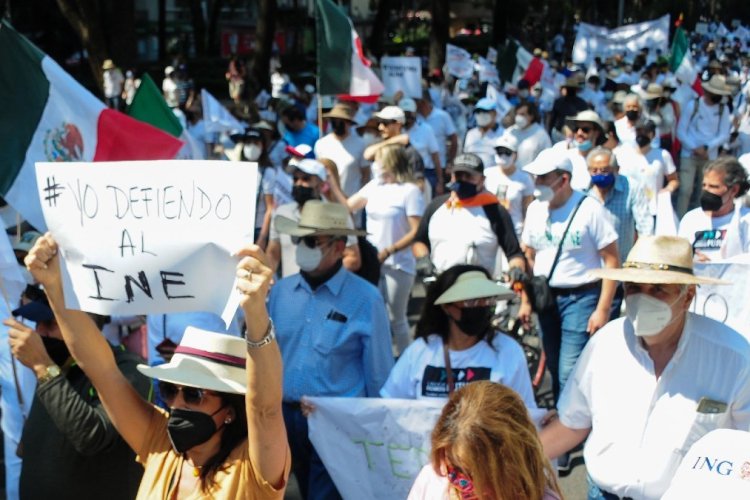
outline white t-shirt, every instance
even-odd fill
[[[166,101],[169,107],[174,108],[179,105],[179,99],[177,85],[175,81],[171,78],[167,77],[168,78],[164,78],[162,85],[162,90]]]
[[[490,129],[485,133],[478,127],[473,128],[467,132],[464,143],[463,152],[477,154],[482,160],[485,167],[494,164],[495,146],[496,139],[503,135],[504,128],[498,124],[496,129]]]
[[[513,135],[517,139],[518,143],[517,158],[515,163],[518,168],[522,168],[536,158],[541,151],[552,146],[551,139],[545,129],[539,123],[534,123],[522,130],[515,124],[504,133]]]
[[[516,235],[520,237],[524,222],[523,213],[523,198],[529,196],[533,196],[534,188],[534,183],[530,175],[526,172],[522,171],[517,164],[515,171],[508,176],[503,171],[501,167],[494,166],[484,170],[485,179],[484,184],[486,189],[497,196],[501,203],[509,213],[513,222]]]
[[[689,240],[693,246],[694,250],[699,251],[712,260],[721,260],[745,253],[750,253],[750,209],[737,203],[733,211],[723,216],[717,217],[710,217],[699,207],[687,212],[680,222],[678,235]]]
[[[571,161],[573,169],[572,167],[571,187],[575,190],[583,191],[589,188],[591,184],[591,177],[589,173],[587,164],[586,157],[581,155],[579,150],[573,145],[566,153]]]
[[[627,117],[628,116],[624,116],[619,119],[615,121],[615,129],[618,137],[621,143],[633,147],[637,147],[637,144],[635,138],[636,137],[635,128],[630,122]]]
[[[667,151],[660,148],[652,148],[644,155],[633,148],[623,148],[622,154],[618,155],[619,173],[626,176],[632,185],[639,185],[648,201],[650,213],[656,216],[656,199],[659,192],[664,186],[665,176],[675,173],[676,169],[673,159]]]
[[[456,390],[470,382],[486,380],[504,384],[518,393],[527,407],[533,409],[537,407],[532,389],[529,372],[524,353],[520,345],[508,336],[498,332],[491,345],[484,340],[467,349],[459,351],[449,350],[450,363],[453,370]],[[433,334],[426,340],[418,339],[411,343],[399,358],[380,392],[381,397],[406,399],[447,398],[448,392],[442,340],[439,335]]]
[[[445,111],[434,106],[432,112],[422,119],[432,128],[437,140],[440,160],[443,167],[446,165],[446,142],[448,137],[457,133],[456,128],[450,115]]]
[[[608,220],[603,204],[588,196],[576,214],[565,239],[558,263],[549,285],[556,287],[573,288],[594,281],[587,271],[603,267],[599,251],[619,238],[613,226]],[[579,200],[584,194],[574,191],[565,204],[553,210],[549,210],[549,203],[536,200],[531,203],[527,211],[526,223],[523,228],[522,242],[536,252],[533,273],[537,275],[548,276],[560,241],[569,219]]]
[[[426,123],[416,122],[406,133],[408,134],[410,143],[420,155],[424,164],[425,169],[435,169],[431,154],[435,153],[439,153],[439,148],[436,136],[430,125]]]
[[[122,93],[124,78],[122,72],[119,68],[112,68],[114,69],[103,71],[103,90],[106,98],[119,97]]]
[[[377,178],[368,182],[357,194],[367,200],[366,209],[366,225],[368,233],[367,238],[379,251],[391,246],[406,235],[410,230],[408,218],[413,216],[421,217],[425,209],[422,193],[416,185],[411,183],[382,183]],[[410,246],[390,255],[383,263],[411,274],[416,274],[416,261]]]
[[[339,175],[341,188],[346,196],[350,197],[361,188],[361,170],[368,168],[368,163],[363,157],[365,144],[361,137],[353,131],[341,141],[332,133],[323,137],[316,142],[314,149],[316,158],[327,158],[335,162]]]
[[[278,232],[275,227],[275,219],[279,215],[298,222],[300,219],[300,211],[297,202],[292,202],[277,207],[274,212],[269,233],[269,241],[278,241],[280,245],[281,255],[281,269],[282,277],[290,276],[299,273],[300,269],[296,262],[296,245],[293,243],[290,235]],[[349,236],[347,239],[347,248],[357,244],[356,236]],[[349,217],[347,220],[347,227],[354,230],[353,221]],[[326,201],[324,197],[322,201]]]

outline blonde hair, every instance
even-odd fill
[[[415,182],[413,171],[403,146],[394,144],[381,147],[376,155],[382,169],[383,173],[392,174],[398,183]]]
[[[340,186],[340,178],[338,170],[336,163],[332,160],[327,158],[318,158],[317,161],[324,165],[329,179],[333,181],[338,186]],[[330,201],[337,201],[330,190],[325,191],[327,192],[321,194],[324,196]]]
[[[501,384],[488,381],[470,383],[453,393],[441,414],[432,434],[431,463],[436,472],[441,475],[446,462],[471,477],[477,498],[492,498],[496,500],[541,500],[549,490],[562,497],[552,466],[544,454],[536,429],[521,398],[511,389]]]

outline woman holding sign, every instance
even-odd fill
[[[34,278],[43,285],[65,341],[74,359],[92,382],[112,422],[145,468],[137,499],[191,499],[282,498],[291,463],[282,414],[281,358],[265,305],[272,274],[260,249],[252,244],[237,253],[241,259],[237,267],[238,289],[242,294],[241,305],[246,319],[247,337],[245,341],[230,336],[188,328],[171,361],[158,367],[138,366],[141,373],[159,380],[160,390],[171,411],[165,412],[142,399],[116,367],[112,353],[100,331],[85,312],[65,309],[56,241],[48,233],[35,244],[24,262]]]

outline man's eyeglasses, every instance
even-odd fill
[[[583,126],[579,125],[574,127],[576,132],[577,131],[580,130],[587,134],[591,132],[592,128],[591,126]]]
[[[396,120],[380,120],[380,123],[384,125],[384,126],[388,126],[393,124],[396,123]]]
[[[502,147],[498,147],[494,149],[498,155],[505,155],[510,156],[513,152],[509,149]]]
[[[169,405],[174,402],[178,393],[182,392],[182,397],[186,404],[197,406],[200,405],[208,394],[213,394],[213,392],[205,389],[185,386],[181,386],[165,381],[158,381],[158,388],[162,399]]]

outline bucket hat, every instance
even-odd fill
[[[318,200],[309,200],[304,205],[300,214],[300,220],[296,221],[280,215],[275,218],[275,227],[279,233],[300,237],[323,235],[339,236],[358,235],[366,235],[365,231],[353,229],[350,225],[350,216],[347,208],[341,204],[325,202]]]
[[[479,271],[467,271],[458,276],[455,282],[442,294],[435,301],[435,305],[446,304],[466,300],[482,298],[495,297],[501,300],[509,299],[514,297],[514,293],[507,287],[487,278],[483,272]]]

